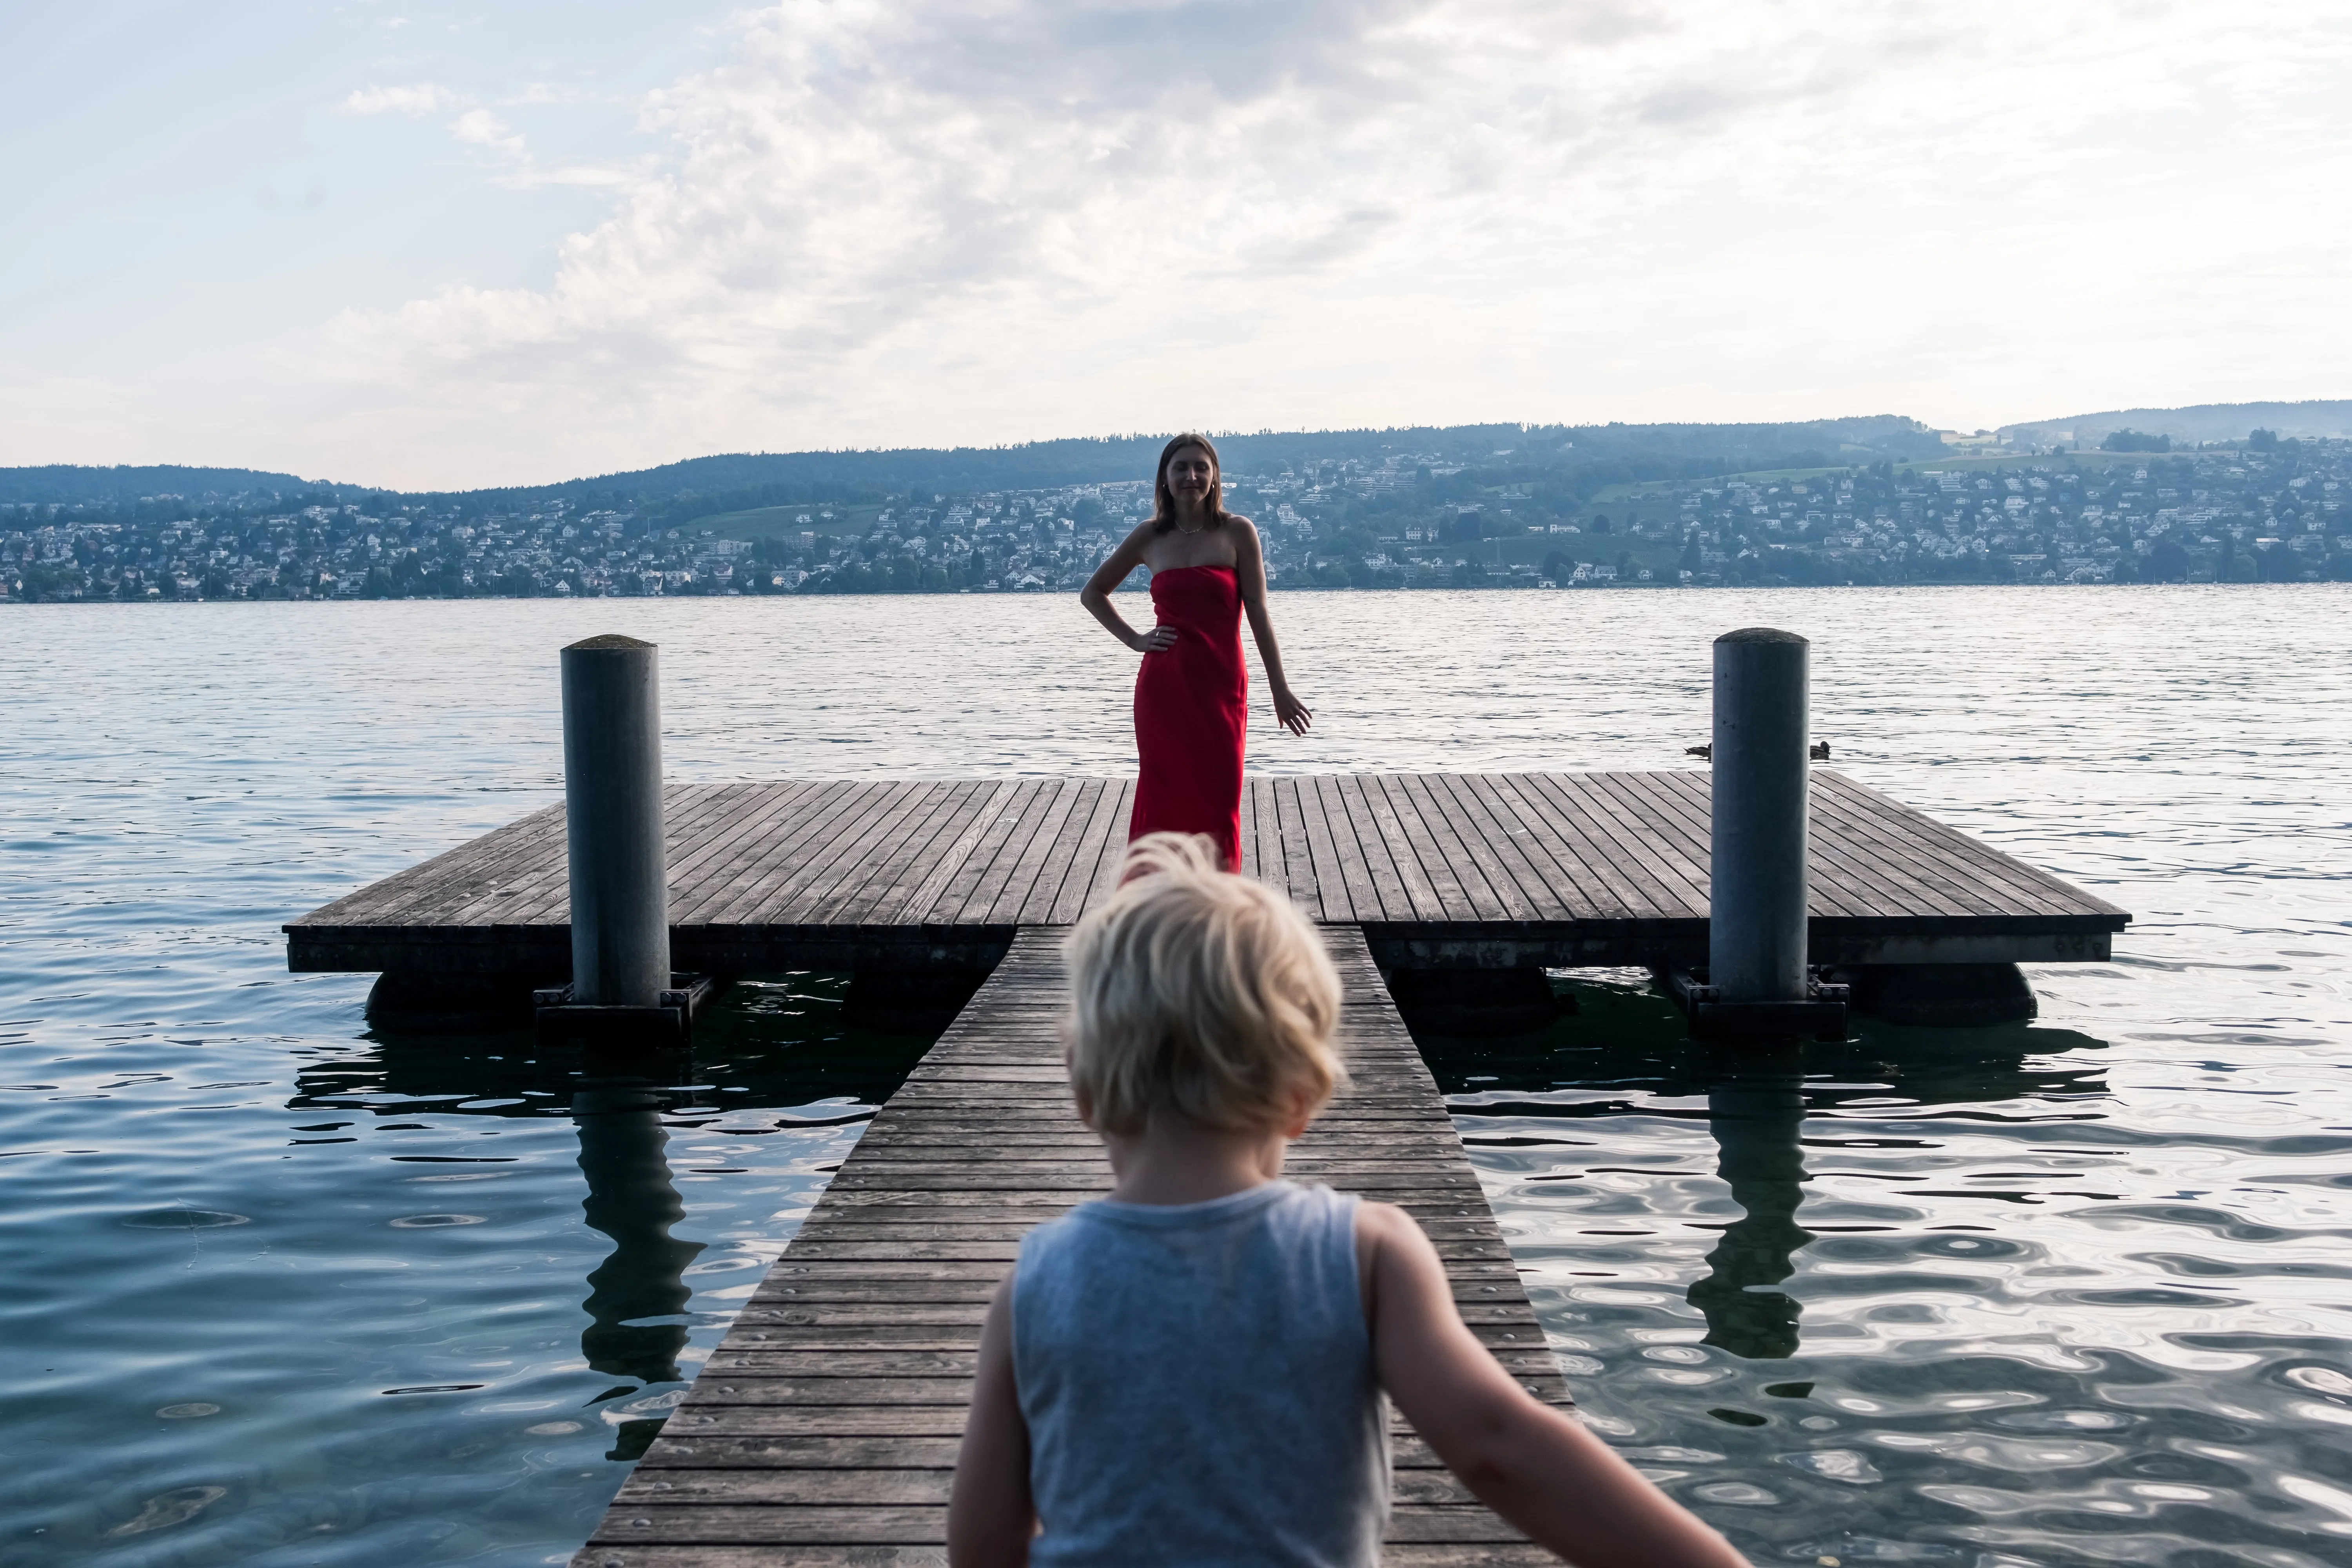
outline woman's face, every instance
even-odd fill
[[[1166,470],[1166,481],[1171,491],[1180,503],[1189,508],[1203,505],[1216,476],[1215,465],[1207,452],[1199,447],[1187,447],[1179,449],[1169,460]]]

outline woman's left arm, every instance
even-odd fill
[[[1247,519],[1235,519],[1230,526],[1235,528],[1236,574],[1243,605],[1262,659],[1279,723],[1295,734],[1305,735],[1311,724],[1311,712],[1294,695],[1287,685],[1276,637],[1266,607],[1266,583],[1261,542],[1255,526]]]

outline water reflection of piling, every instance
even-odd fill
[[[1799,1139],[1804,1111],[1800,1079],[1793,1068],[1784,1071],[1759,1067],[1712,1087],[1709,1093],[1710,1130],[1718,1146],[1718,1170],[1744,1215],[1727,1227],[1708,1259],[1708,1274],[1693,1284],[1686,1299],[1703,1313],[1708,1327],[1704,1342],[1751,1359],[1786,1358],[1798,1351],[1801,1304],[1776,1287],[1792,1275],[1794,1256],[1812,1237],[1794,1222],[1806,1176]]]
[[[651,1384],[682,1380],[677,1359],[689,1333],[681,1320],[691,1294],[682,1274],[702,1248],[700,1244],[673,1238],[669,1230],[684,1215],[666,1159],[661,1099],[648,1085],[607,1083],[576,1089],[571,1105],[580,1141],[579,1163],[588,1186],[583,1206],[587,1225],[611,1237],[614,1249],[589,1277],[585,1309],[593,1321],[582,1336],[583,1352],[592,1369]]]

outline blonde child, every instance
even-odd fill
[[[1584,1568],[1742,1568],[1739,1555],[1574,1421],[1528,1395],[1462,1323],[1436,1250],[1403,1210],[1280,1179],[1286,1145],[1302,1134],[1345,1071],[1329,1046],[1340,1002],[1337,976],[1314,930],[1279,893],[1220,870],[1207,840],[1158,833],[1136,842],[1122,888],[1079,926],[1066,952],[1075,993],[1066,1051],[1078,1114],[1103,1141],[1116,1182],[1111,1194],[1031,1233],[989,1308],[949,1515],[950,1561],[960,1568],[1023,1564],[1267,1564],[1352,1568],[1378,1562],[1390,1490],[1385,1394],[1471,1492],[1536,1541]]]

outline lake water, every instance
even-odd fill
[[[1815,728],[1850,773],[2134,910],[2113,964],[2037,967],[2038,1022],[1988,1031],[1861,1030],[1781,1079],[1717,1073],[1634,974],[1576,973],[1579,1014],[1520,1040],[1424,1042],[1580,1400],[1611,1440],[1761,1563],[2340,1564],[2352,1560],[2352,770],[2344,763],[2351,593],[2321,587],[1284,595],[1274,605],[1314,736],[1281,737],[1260,710],[1253,765],[1265,770],[1674,767],[1707,731],[1708,638],[1758,622],[1815,639]],[[518,1037],[382,1041],[362,1018],[367,977],[284,973],[281,922],[560,795],[555,648],[588,632],[626,630],[663,645],[668,769],[677,779],[1126,772],[1130,659],[1062,598],[953,598],[43,607],[5,613],[0,763],[0,1558],[12,1564],[525,1563],[564,1561],[920,1042],[859,1036],[841,1025],[842,976],[774,975],[731,992],[698,1041],[691,1082],[645,1087]]]

